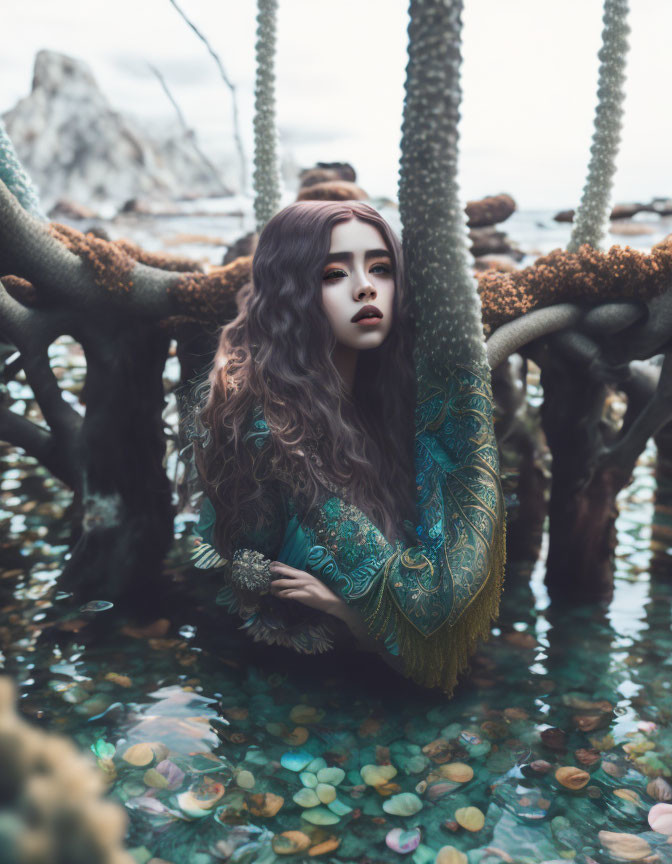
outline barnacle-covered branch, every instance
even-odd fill
[[[616,158],[618,153],[623,113],[625,73],[628,45],[627,38],[629,31],[627,23],[629,0],[604,0],[602,44],[599,54],[600,63],[597,94],[598,98],[594,123],[594,131],[587,177],[579,207],[577,211],[568,250],[575,253],[585,243],[597,248],[604,237],[609,216],[611,191],[616,170]]]
[[[31,179],[20,162],[2,119],[0,117],[0,178],[16,198],[24,209],[38,219],[46,220],[46,216],[42,210],[39,200],[39,196]]]
[[[255,142],[253,181],[255,194],[254,207],[258,233],[280,207],[280,182],[277,152],[277,137],[275,117],[275,69],[277,0],[258,0],[256,58],[255,106],[254,126]]]
[[[3,240],[0,250],[0,272],[24,280],[24,292],[31,289],[38,303],[45,300],[60,304],[62,310],[108,307],[124,314],[160,320],[180,316],[187,316],[196,320],[226,323],[235,313],[235,294],[250,278],[250,258],[239,259],[226,266],[213,268],[205,275],[199,265],[179,257],[146,252],[128,241],[113,242],[57,223],[44,224],[38,221],[23,209],[4,184],[0,181],[0,234]]]
[[[447,365],[470,360],[483,363],[485,355],[480,302],[469,263],[465,214],[460,202],[457,178],[461,50],[461,0],[410,0],[409,47],[402,133],[399,190],[400,213],[403,226],[403,246],[408,265],[409,283],[416,302],[417,328],[416,351],[431,363],[438,372]]]
[[[503,324],[538,309],[570,301],[582,301],[594,304],[619,299],[633,299],[645,301],[662,294],[672,286],[672,236],[654,246],[650,255],[630,248],[614,246],[606,252],[600,252],[585,244],[575,253],[556,250],[540,258],[532,265],[519,271],[508,273],[489,271],[479,274],[479,288],[487,330],[491,332]]]

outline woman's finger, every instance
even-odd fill
[[[305,575],[305,571],[293,567],[280,562],[271,562],[269,568],[272,573],[281,573],[288,576],[298,576]]]
[[[284,589],[277,592],[277,596],[283,599],[295,599],[299,600],[308,596],[305,591],[302,591],[298,589],[293,589]]]
[[[293,578],[292,579],[286,578],[280,579],[275,579],[271,581],[270,588],[276,590],[286,588],[297,588],[301,583],[299,579]]]

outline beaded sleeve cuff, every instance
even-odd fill
[[[233,555],[231,574],[231,582],[235,587],[259,594],[269,594],[272,577],[269,565],[271,561],[260,552],[256,550],[246,548],[236,549]]]

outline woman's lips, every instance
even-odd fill
[[[382,318],[378,316],[367,317],[361,318],[355,322],[353,322],[357,325],[365,326],[373,326],[381,322]]]

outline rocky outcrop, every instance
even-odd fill
[[[328,200],[332,201],[347,200],[367,200],[369,195],[354,182],[350,182],[343,180],[331,180],[314,184],[300,188],[297,197],[297,201],[310,200]]]
[[[495,196],[488,196],[482,199],[468,202],[466,206],[467,222],[469,228],[479,228],[492,226],[501,223],[510,217],[516,211],[516,202],[509,194],[500,194]]]
[[[639,213],[650,213],[662,216],[667,216],[672,215],[672,199],[668,198],[655,198],[648,204],[634,202],[615,204],[610,214],[610,220],[620,220],[631,219]],[[560,211],[553,216],[555,222],[573,222],[575,211],[572,209]]]
[[[214,182],[210,171],[194,150],[192,137],[185,135],[177,125],[165,134],[142,127],[138,122],[114,109],[100,89],[87,65],[76,59],[56,52],[43,50],[36,55],[31,92],[2,116],[20,159],[39,189],[43,206],[48,210],[61,198],[91,207],[110,202],[117,206],[131,198],[174,198],[221,193]]]
[[[471,242],[471,253],[476,258],[486,255],[508,255],[514,260],[519,261],[524,258],[524,254],[517,246],[514,242],[510,240],[507,234],[492,227],[485,227],[470,229],[469,234]]]
[[[299,175],[299,180],[301,188],[329,181],[342,180],[355,183],[356,179],[356,174],[355,170],[350,163],[343,163],[339,162],[333,163],[318,162],[313,168],[303,169]]]

